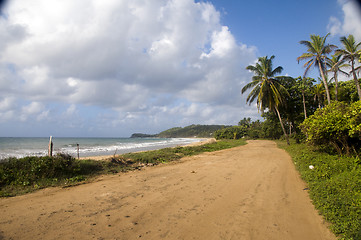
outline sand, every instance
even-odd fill
[[[93,156],[81,157],[80,160],[93,160],[98,161],[105,160],[109,160],[113,157],[118,157],[122,155],[123,154],[117,154],[115,155],[109,155]],[[191,143],[184,145],[179,145],[180,147],[197,146],[211,143],[216,142],[216,139],[214,138],[203,138],[199,140],[201,141]],[[138,152],[142,152],[144,151],[140,151]]]
[[[288,154],[283,150],[277,148],[275,143],[270,141],[248,141],[247,145],[230,149],[184,158],[179,163],[166,164],[137,171],[100,177],[94,182],[69,188],[49,188],[34,193],[7,199],[0,199],[0,239],[201,239],[304,240],[332,240],[337,239],[330,232],[310,201],[303,181],[301,181]]]

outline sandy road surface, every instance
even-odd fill
[[[102,177],[96,182],[65,189],[53,188],[22,196],[6,199],[0,199],[0,238],[7,239],[203,239],[306,240],[321,240],[336,239],[328,230],[310,202],[303,183],[299,178],[287,153],[277,148],[275,143],[268,141],[249,141],[248,145],[226,150],[204,154],[182,160],[182,163],[163,165],[136,172]]]

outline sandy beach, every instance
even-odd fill
[[[197,146],[205,144],[210,144],[208,143],[216,142],[216,139],[214,138],[201,138],[200,141],[191,143],[189,144],[184,145],[180,145],[178,146],[184,147],[193,146]],[[116,157],[118,157],[122,154],[116,154],[114,155],[109,155],[95,156],[81,157],[80,160],[85,160],[89,159],[98,161],[102,160],[106,160],[110,159],[115,156]]]
[[[172,239],[199,239],[306,240],[335,240],[336,238],[328,229],[322,218],[313,207],[304,184],[297,173],[290,157],[284,150],[278,149],[273,141],[248,141],[247,145],[225,150],[184,158],[179,162],[150,167],[142,170],[99,177],[94,182],[68,188],[50,188],[26,195],[0,200],[0,239]]]

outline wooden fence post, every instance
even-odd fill
[[[77,142],[77,155],[79,161],[79,144]]]
[[[48,156],[51,157],[52,157],[53,147],[52,136],[50,136],[49,144],[48,149]]]

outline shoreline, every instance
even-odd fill
[[[119,154],[101,155],[97,156],[97,155],[81,157],[80,156],[79,160],[89,160],[102,161],[107,160],[113,157],[118,157],[127,153],[121,153]],[[179,144],[175,146],[170,146],[173,147],[187,147],[198,146],[210,143],[216,142],[216,139],[214,138],[192,138],[195,139],[200,139],[200,141],[190,143],[183,145],[181,145]],[[164,149],[162,148],[158,148],[156,149],[152,149],[139,151],[131,152],[133,153],[151,151],[155,150]],[[164,148],[168,148],[169,147],[164,147]]]
[[[177,164],[169,164],[138,171],[102,176],[93,182],[68,188],[49,188],[25,195],[12,198],[0,199],[1,223],[0,239],[92,239],[133,239],[137,238],[156,239],[248,239],[261,240],[265,239],[296,240],[337,240],[327,227],[327,224],[314,208],[305,189],[305,184],[300,178],[289,155],[272,141],[252,140],[246,145],[220,151],[187,157]]]
[[[59,153],[68,154],[77,159],[79,157],[88,159],[98,157],[105,158],[117,155],[134,152],[154,150],[170,147],[186,145],[205,140],[207,138],[201,138],[190,137],[186,138],[106,138],[53,138],[53,156]],[[0,162],[6,159],[11,158],[38,157],[48,156],[48,144],[49,140],[44,138],[29,138],[25,140],[22,138],[15,138],[11,141],[4,141],[0,142]]]

